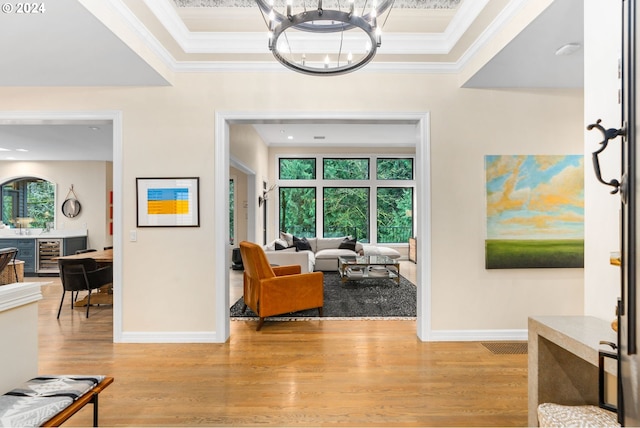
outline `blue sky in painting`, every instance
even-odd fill
[[[554,156],[506,156],[485,156],[487,204],[487,239],[582,239],[584,235],[584,186],[583,182],[584,160],[582,155]]]

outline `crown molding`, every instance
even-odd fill
[[[195,53],[211,52],[220,53],[256,53],[256,46],[266,46],[263,34],[253,33],[191,33],[180,18],[170,0],[143,0],[178,43],[184,44]],[[383,46],[379,50],[385,54],[445,54],[449,52],[487,4],[488,0],[464,1],[444,33],[434,34],[385,34]],[[229,62],[207,61],[177,61],[133,13],[119,0],[108,0],[121,14],[149,47],[173,72],[283,72],[292,72],[274,61],[245,61]],[[475,41],[467,51],[455,62],[373,62],[358,71],[361,73],[373,73],[446,74],[459,73],[464,67],[502,28],[529,0],[510,0],[508,4]],[[261,42],[256,44],[256,37],[261,37]],[[414,44],[410,44],[410,40],[418,41]],[[265,53],[262,49],[257,53]]]
[[[507,5],[483,32],[472,44],[457,62],[459,70],[462,70],[472,59],[510,20],[514,18],[519,11],[524,7],[528,0],[510,0]]]
[[[233,73],[237,72],[262,73],[295,73],[275,61],[255,62],[240,61],[236,62],[196,61],[188,62],[183,61],[174,63],[174,72],[195,72],[199,73],[208,72],[215,72],[222,73],[229,72]],[[372,62],[357,71],[360,73],[393,73],[416,74],[443,74],[458,73],[460,70],[458,63],[438,63],[416,62],[412,63],[386,62]]]
[[[267,49],[266,32],[240,33],[190,32],[180,17],[170,0],[144,0],[144,2],[185,53],[205,53],[214,54],[237,53],[265,53]],[[462,3],[446,30],[442,33],[416,34],[385,33],[383,45],[385,54],[394,55],[409,54],[446,54],[450,52],[487,4],[489,0],[475,0]],[[255,13],[261,13],[257,8]]]
[[[199,8],[203,7],[210,8],[235,7],[250,7],[255,6],[254,0],[173,0],[176,6],[182,8]],[[395,7],[401,8],[422,9],[451,9],[459,6],[460,0],[395,0]],[[335,1],[325,1],[325,7],[334,7]]]

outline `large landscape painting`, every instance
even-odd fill
[[[584,264],[584,165],[583,155],[545,155],[541,156],[521,155],[493,155],[485,157],[487,211],[486,269],[536,268],[582,268]]]

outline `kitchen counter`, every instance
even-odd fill
[[[43,232],[42,229],[28,229],[30,234],[24,234],[25,229],[22,230],[23,234],[20,234],[20,229],[15,229],[0,229],[0,240],[5,239],[35,239],[42,238],[46,239],[51,238],[59,238],[82,237],[88,236],[88,231],[85,229],[72,229],[66,230],[62,229],[56,230],[52,230],[48,232]]]
[[[17,259],[24,261],[24,276],[30,276],[44,274],[57,274],[59,271],[56,257],[74,254],[78,250],[87,249],[87,229],[53,230],[45,233],[40,229],[28,229],[30,234],[20,234],[20,229],[0,229],[0,248],[9,247],[14,247],[18,249]],[[21,232],[26,233],[25,228]]]

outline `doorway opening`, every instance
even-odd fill
[[[278,123],[282,121],[308,123],[315,121],[323,122],[336,121],[359,123],[363,121],[411,122],[415,124],[418,135],[418,142],[416,146],[416,215],[417,255],[417,336],[424,341],[430,340],[431,328],[430,316],[431,296],[431,280],[430,275],[431,255],[430,251],[431,233],[430,227],[431,223],[430,212],[431,199],[430,188],[430,170],[429,113],[392,114],[394,113],[347,114],[253,113],[231,113],[217,112],[215,122],[215,169],[214,186],[217,194],[225,195],[225,201],[228,205],[228,196],[225,190],[228,186],[230,158],[230,125],[238,124],[245,125],[269,122]],[[225,342],[230,336],[230,317],[228,305],[229,297],[229,279],[230,253],[225,239],[218,239],[215,245],[216,259],[223,263],[224,269],[216,269],[215,277],[216,291],[216,341]],[[216,216],[215,232],[217,236],[226,236],[228,232],[229,220],[227,212],[226,216]],[[249,196],[249,212],[254,214],[249,225],[255,225],[258,200]],[[249,195],[256,195],[255,190],[249,189]]]
[[[62,228],[93,229],[92,236],[100,236],[98,244],[103,243],[114,248],[113,292],[113,342],[120,342],[122,335],[122,263],[121,256],[122,239],[119,225],[122,221],[122,146],[122,113],[117,111],[65,112],[36,112],[0,112],[0,126],[28,140],[41,140],[47,142],[47,138],[40,138],[48,132],[62,133],[71,131],[78,138],[94,133],[98,133],[108,127],[110,132],[101,138],[82,138],[87,150],[86,157],[79,157],[76,149],[73,157],[64,158],[65,148],[62,141],[74,141],[74,138],[53,138],[47,143],[29,151],[31,158],[27,158],[19,165],[28,164],[32,169],[37,162],[54,161],[111,161],[111,168],[106,168],[102,183],[105,187],[104,192],[96,192],[103,203],[98,209],[103,213],[112,212],[110,222],[99,220],[93,228],[88,217],[83,218],[79,216],[76,223],[58,216],[67,224],[61,224]],[[12,164],[8,163],[2,172],[10,176],[0,176],[0,183],[9,178],[23,175],[11,171]],[[47,177],[49,181],[58,181],[50,168],[39,174]],[[58,183],[58,193],[73,183]],[[108,189],[117,189],[111,193],[112,200],[107,198]],[[55,208],[60,211],[60,201],[56,199]],[[96,141],[96,146],[90,146],[86,140]],[[70,179],[68,175],[60,179],[66,181]],[[20,132],[30,134],[28,138]]]

